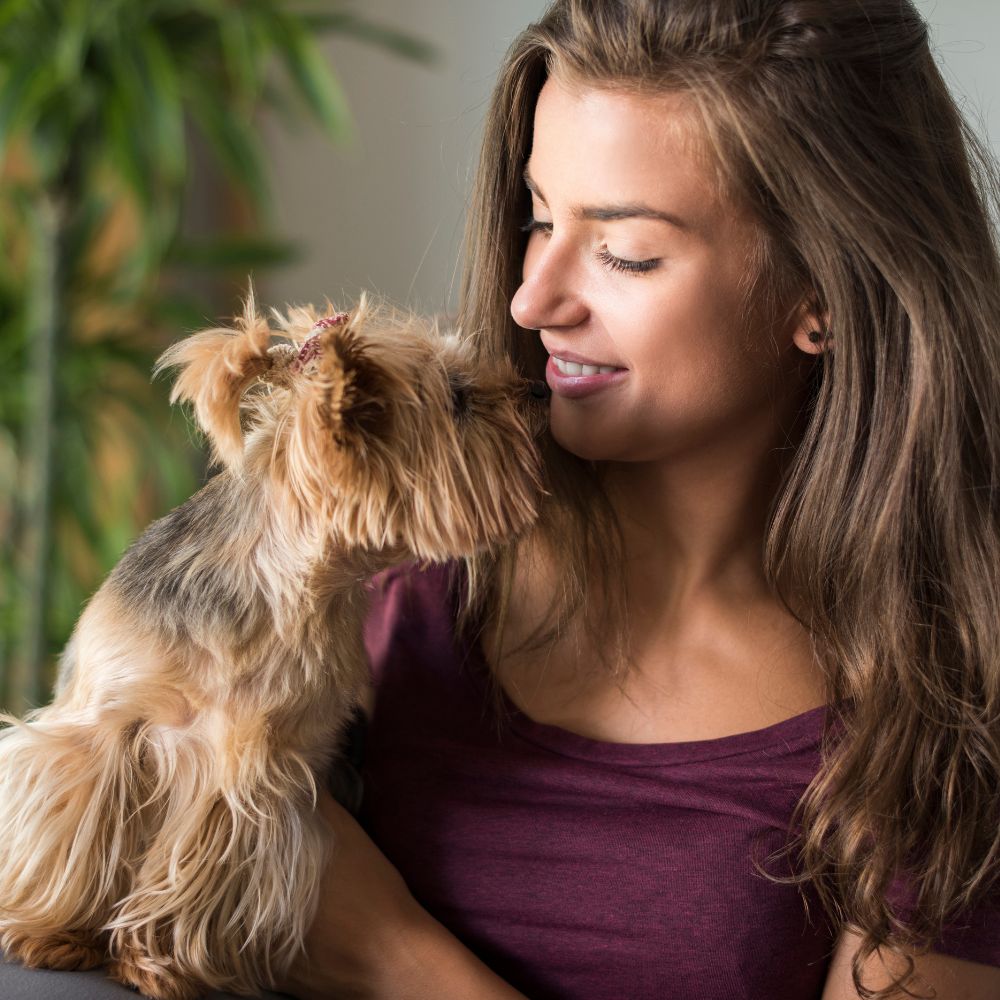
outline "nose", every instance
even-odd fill
[[[573,265],[571,247],[560,248],[551,237],[545,242],[536,237],[529,241],[522,270],[522,283],[512,298],[510,305],[511,316],[521,328],[535,330],[547,328],[576,326],[586,318],[588,310],[579,292],[579,277]]]

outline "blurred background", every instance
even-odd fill
[[[149,382],[152,363],[168,342],[239,313],[251,277],[260,305],[350,303],[364,287],[424,313],[453,313],[459,299],[462,231],[486,106],[499,62],[514,36],[545,9],[543,0],[254,0],[3,0],[0,4],[0,402],[0,708],[17,713],[49,701],[59,654],[86,600],[142,528],[196,491],[207,475],[204,457],[185,414],[169,411],[166,381]],[[996,150],[995,100],[1000,93],[1000,6],[993,0],[916,0],[931,27],[936,58],[967,117]]]

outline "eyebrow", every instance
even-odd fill
[[[658,210],[639,202],[631,202],[623,204],[599,206],[577,206],[572,211],[573,219],[580,220],[615,221],[632,218],[646,218],[663,221],[685,232],[693,231],[695,226],[676,215]],[[529,168],[525,166],[522,176],[526,185],[543,203],[547,204],[546,199],[530,175]]]

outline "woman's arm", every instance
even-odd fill
[[[319,909],[306,940],[307,955],[276,988],[303,1000],[425,1000],[464,1000],[473,995],[479,1000],[524,1000],[523,996],[499,978],[414,900],[405,882],[348,811],[323,790],[318,808],[332,830],[335,848],[322,880]]]
[[[372,996],[401,1000],[467,1000],[470,996],[482,1000],[525,1000],[524,996],[495,974],[430,915],[423,911],[426,922],[423,927],[404,937],[401,942],[407,958],[399,963],[394,978],[387,977]]]

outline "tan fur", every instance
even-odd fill
[[[146,529],[88,604],[64,652],[54,702],[0,730],[0,943],[9,956],[36,967],[85,968],[107,962],[113,977],[159,999],[188,1000],[207,988],[253,995],[277,982],[301,951],[330,844],[314,804],[347,720],[364,695],[368,671],[361,638],[365,579],[382,568],[407,560],[442,561],[505,545],[531,526],[541,488],[534,437],[545,421],[509,361],[488,365],[477,359],[472,342],[362,298],[345,323],[321,331],[318,356],[299,366],[298,352],[319,317],[311,307],[293,307],[273,331],[255,310],[252,293],[237,327],[202,331],[169,348],[155,370],[179,369],[171,399],[189,401],[223,468],[197,495]],[[456,385],[465,392],[465,405],[452,406]]]

